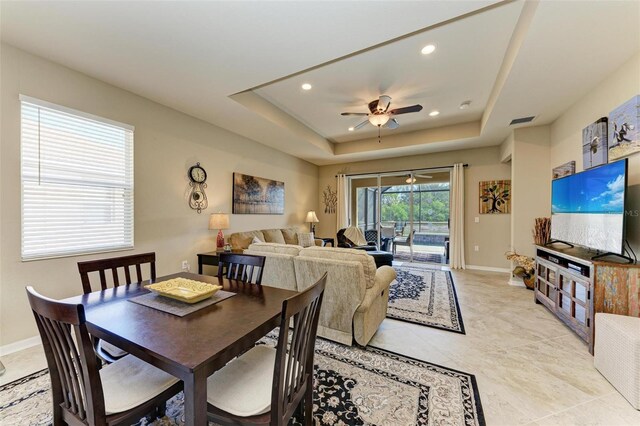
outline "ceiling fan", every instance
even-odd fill
[[[404,181],[409,184],[414,183],[418,180],[416,178],[428,179],[432,179],[434,177],[430,175],[414,174],[412,179],[411,175],[407,175],[407,179]]]
[[[342,116],[368,116],[367,120],[353,127],[353,130],[357,130],[363,127],[365,124],[370,123],[380,129],[382,127],[390,129],[395,129],[399,127],[399,122],[393,117],[401,114],[412,113],[421,111],[423,108],[420,104],[406,107],[397,108],[389,110],[391,103],[391,97],[382,94],[379,99],[371,101],[368,105],[370,113],[346,112],[341,113]]]

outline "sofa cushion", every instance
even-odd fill
[[[298,244],[303,247],[311,247],[316,246],[315,238],[313,233],[298,233]]]
[[[301,250],[299,256],[304,257],[340,260],[345,261],[357,261],[362,264],[366,283],[366,288],[370,288],[374,285],[376,272],[376,265],[372,256],[368,255],[366,251],[354,249],[323,247],[309,247]]]
[[[281,230],[279,229],[269,229],[268,230],[264,230],[260,231],[262,232],[264,236],[264,240],[262,241],[269,243],[275,243],[284,244],[286,243]]]
[[[247,249],[252,242],[254,237],[257,237],[260,241],[265,241],[265,237],[261,231],[248,231],[246,232],[240,232],[231,234],[229,240],[231,245],[233,249]]]
[[[294,228],[283,228],[285,229],[281,229],[282,234],[286,244],[289,244],[298,245],[298,240],[297,235],[299,231],[298,229]]]
[[[253,253],[259,252],[262,253],[271,253],[284,254],[293,256],[297,256],[303,248],[301,246],[273,243],[258,243],[252,244],[247,249]]]

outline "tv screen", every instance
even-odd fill
[[[579,173],[554,180],[552,184],[552,203],[551,238],[597,250],[619,254],[623,252],[625,226],[625,195],[627,183],[627,160],[623,159]]]

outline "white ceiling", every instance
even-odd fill
[[[640,49],[640,2],[546,1],[524,5],[522,0],[502,2],[478,1],[329,2],[325,1],[175,2],[1,2],[1,40],[285,152],[322,164],[499,144],[509,131],[508,121],[521,115],[539,115],[535,124],[548,123]],[[420,102],[425,108],[422,113],[399,116],[402,128],[385,133],[383,144],[372,143],[370,131],[346,136],[344,130],[354,123],[338,114],[347,109],[356,111],[383,92],[393,97],[394,107]],[[456,138],[457,124],[478,120],[477,130]],[[439,48],[428,58],[416,53],[426,41],[434,40]],[[303,74],[313,79],[314,90],[302,94],[298,87]],[[472,108],[463,114],[454,107],[467,98],[473,99]],[[434,120],[427,115],[432,106],[443,113]],[[426,28],[422,33],[387,42]]]
[[[348,128],[362,122],[366,117],[340,117],[339,112],[369,112],[366,104],[384,94],[392,97],[391,109],[420,103],[424,108],[421,112],[397,116],[401,128],[394,130],[383,130],[383,135],[477,120],[481,117],[523,4],[515,2],[482,13],[473,15],[403,39],[259,88],[255,92],[320,134],[335,142],[343,142],[378,136],[377,127],[369,125],[350,133]],[[420,51],[427,44],[437,45],[436,52],[423,56]],[[465,100],[473,100],[470,109],[461,111],[458,106]],[[302,82],[310,82],[314,87],[307,92],[301,89]],[[434,109],[441,113],[436,117],[428,116]]]

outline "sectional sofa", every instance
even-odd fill
[[[396,271],[387,265],[376,269],[374,259],[362,250],[324,247],[311,247],[305,248],[292,244],[266,243],[250,244],[244,252],[250,254],[266,256],[262,284],[298,291],[302,291],[312,285],[326,272],[328,273],[325,293],[319,321],[318,335],[350,346],[354,342],[366,346],[386,316],[389,296],[389,286],[396,277]]]

